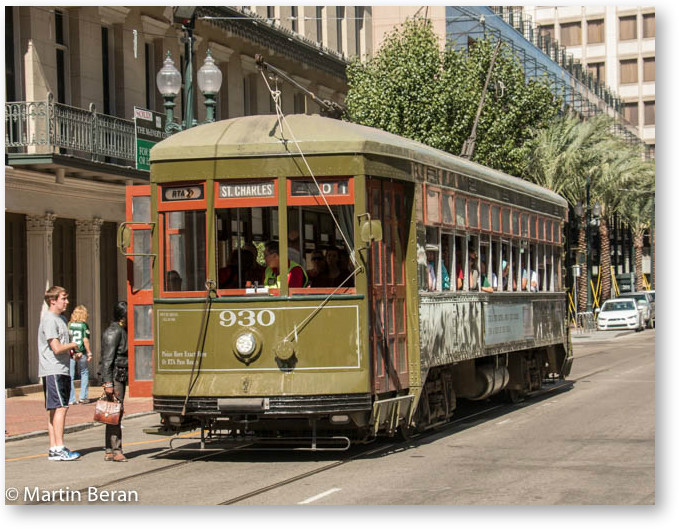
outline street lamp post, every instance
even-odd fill
[[[198,124],[193,115],[194,104],[193,67],[193,26],[194,22],[193,18],[183,21],[182,27],[186,33],[184,38],[185,46],[186,67],[184,77],[185,92],[186,96],[184,102],[184,119],[180,125],[174,121],[174,101],[182,86],[182,76],[175,66],[169,50],[163,65],[156,78],[157,87],[164,99],[164,105],[166,113],[166,132],[172,133],[193,127]],[[197,75],[199,87],[205,98],[206,112],[206,123],[215,121],[215,96],[219,92],[222,82],[222,74],[213,59],[209,49],[203,65],[199,70]]]

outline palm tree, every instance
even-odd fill
[[[599,202],[601,209],[599,226],[600,242],[600,272],[602,280],[602,297],[601,302],[609,298],[611,294],[611,255],[609,221],[613,215],[618,212],[630,186],[634,186],[641,172],[645,172],[642,148],[626,144],[617,137],[612,137],[610,141],[603,142],[602,147],[601,177],[594,190],[595,200]]]
[[[574,114],[568,114],[558,118],[548,127],[536,133],[530,149],[531,154],[525,175],[526,178],[563,196],[573,207],[587,202],[588,187],[595,187],[601,175],[601,159],[606,150],[602,148],[604,143],[611,139],[610,127],[612,122],[606,117],[600,116],[584,121]],[[584,259],[580,266],[578,290],[578,308],[586,308],[588,292],[586,264]],[[578,254],[586,257],[586,208],[581,208],[578,213],[579,219]]]
[[[621,203],[621,215],[630,228],[633,235],[633,242],[635,258],[636,290],[642,290],[644,286],[642,267],[642,260],[643,238],[644,234],[652,225],[655,212],[655,163],[652,159],[641,163],[635,180],[632,187],[626,190]]]

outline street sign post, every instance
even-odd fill
[[[169,136],[169,133],[165,132],[165,124],[166,118],[164,114],[137,107],[134,107],[134,115],[136,142],[136,168],[140,170],[150,170],[149,158],[151,148],[160,141]]]

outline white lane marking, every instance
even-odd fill
[[[298,503],[299,505],[308,504],[320,499],[324,497],[339,491],[341,491],[341,488],[333,488],[331,489],[314,496],[307,499]]]

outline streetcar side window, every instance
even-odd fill
[[[196,292],[205,290],[206,272],[206,216],[205,211],[189,210],[185,211],[169,211],[164,213],[164,242],[165,248],[163,253],[164,259],[164,291],[169,292]]]
[[[446,263],[450,254],[450,236],[446,235],[442,235],[442,241],[440,247],[440,236],[439,229],[434,227],[426,227],[426,242],[425,249],[426,257],[424,267],[421,267],[421,290],[434,291],[451,290],[451,281],[449,269]]]

